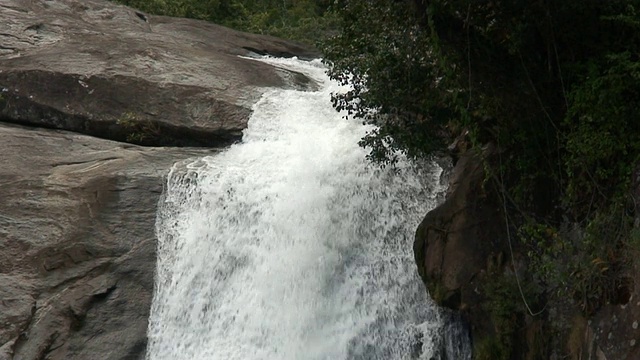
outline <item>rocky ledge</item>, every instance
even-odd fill
[[[239,139],[249,117],[253,103],[259,98],[265,87],[314,87],[313,82],[301,74],[240,57],[261,54],[307,58],[317,57],[318,53],[298,44],[271,37],[244,33],[202,21],[146,15],[127,7],[114,4],[105,0],[2,0],[0,4],[0,121],[75,131],[99,137],[148,145],[219,146]]]

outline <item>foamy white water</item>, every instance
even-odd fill
[[[366,150],[356,144],[368,128],[357,121],[345,121],[330,105],[330,93],[340,89],[325,76],[322,63],[277,59],[264,59],[274,64],[303,72],[320,83],[320,91],[271,90],[257,103],[242,142],[215,156],[199,159],[186,166],[175,166],[169,177],[165,197],[159,207],[157,231],[159,241],[157,276],[149,329],[148,359],[293,360],[360,360],[429,359],[440,342],[441,325],[438,314],[416,273],[412,250],[414,232],[423,215],[436,204],[442,170],[435,165],[420,167],[402,160],[395,174],[391,169],[381,170],[365,161]]]

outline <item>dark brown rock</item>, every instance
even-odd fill
[[[417,229],[414,245],[414,253],[419,273],[434,298],[439,304],[455,310],[465,309],[476,302],[478,292],[478,276],[487,269],[488,262],[495,258],[502,262],[504,242],[504,224],[498,221],[503,219],[499,204],[494,203],[492,198],[488,196],[484,184],[485,176],[482,158],[469,151],[461,156],[452,172],[448,193],[445,202],[428,213]]]
[[[500,324],[503,319],[495,317],[492,313],[492,293],[496,288],[500,288],[514,277],[508,245],[502,205],[499,194],[493,184],[487,180],[485,172],[485,161],[489,161],[497,151],[491,146],[487,146],[482,154],[472,150],[463,152],[452,171],[448,192],[445,201],[427,214],[417,229],[414,245],[414,253],[418,271],[430,294],[437,304],[458,312],[468,324],[471,332],[472,341],[476,344],[497,339],[504,330]],[[518,339],[512,334],[512,343],[521,353],[516,359],[525,359],[526,345],[517,344]],[[515,290],[507,301],[514,304],[520,304],[520,296]],[[521,328],[523,318],[514,313],[513,321]]]
[[[62,131],[36,129],[10,125],[0,125],[0,224],[0,359],[138,359],[144,357],[148,317],[152,295],[156,259],[155,212],[166,174],[174,162],[191,157],[213,154],[211,150],[164,148],[144,148]]]
[[[531,285],[532,279],[526,273],[526,259],[516,241],[512,244],[514,253],[512,257],[499,188],[485,177],[484,164],[498,154],[489,146],[481,156],[472,149],[463,153],[452,172],[448,194],[444,203],[427,214],[417,230],[414,245],[414,253],[419,273],[436,303],[459,312],[469,324],[475,349],[482,348],[482,343],[496,339],[511,352],[510,359],[536,360],[554,358],[607,360],[618,359],[623,360],[640,359],[640,291],[633,280],[639,278],[640,262],[635,260],[628,276],[629,281],[618,304],[606,304],[587,319],[569,298],[546,299],[542,304],[529,297],[526,305],[516,283],[516,270],[524,287]],[[508,339],[504,340],[505,321],[516,325],[509,329]],[[511,314],[495,315],[496,308],[504,312],[504,308],[512,308]],[[500,290],[499,297],[494,292],[497,284]],[[579,227],[575,236],[584,236]],[[533,307],[534,317],[526,306]],[[484,359],[493,354],[483,353]]]
[[[303,75],[241,57],[257,53],[281,56],[318,57],[317,53],[298,44],[271,37],[244,33],[201,21],[145,15],[143,20],[133,9],[104,0],[8,0],[0,3],[0,120],[74,131],[104,138],[153,145],[221,146],[239,139],[248,119],[253,104],[267,87],[311,88],[315,84]]]

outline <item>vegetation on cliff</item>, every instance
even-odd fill
[[[120,3],[154,14],[205,20],[248,32],[271,35],[299,41],[313,45],[320,39],[327,37],[336,27],[336,18],[334,13],[329,11],[331,0],[114,0]]]
[[[640,248],[640,236],[633,224],[638,206],[632,190],[638,185],[635,177],[640,158],[640,60],[640,0],[584,1],[509,1],[419,0],[409,1],[353,0],[335,2],[341,25],[340,33],[325,43],[323,50],[332,78],[354,84],[350,92],[333,96],[334,105],[360,119],[380,126],[361,141],[371,149],[370,157],[385,164],[392,163],[395,149],[419,158],[444,150],[459,135],[466,134],[472,148],[493,142],[499,150],[486,160],[487,185],[494,187],[504,207],[514,247],[527,256],[533,287],[531,297],[542,297],[548,301],[569,298],[587,317],[606,303],[627,303],[632,280],[628,275]],[[503,358],[510,358],[509,344],[504,342],[491,348]]]

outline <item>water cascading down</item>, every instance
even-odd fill
[[[249,360],[381,360],[438,358],[442,326],[438,311],[429,298],[416,272],[412,251],[414,232],[422,216],[435,205],[443,189],[440,183],[441,169],[434,164],[417,165],[402,158],[395,169],[381,169],[365,160],[366,151],[357,142],[371,127],[356,121],[347,121],[331,107],[330,93],[342,90],[325,76],[325,67],[318,61],[305,62],[294,59],[261,59],[274,65],[304,73],[319,84],[319,91],[269,89],[256,105],[241,142],[216,155],[176,165],[170,173],[157,218],[158,260],[155,289],[149,328],[148,359]]]

